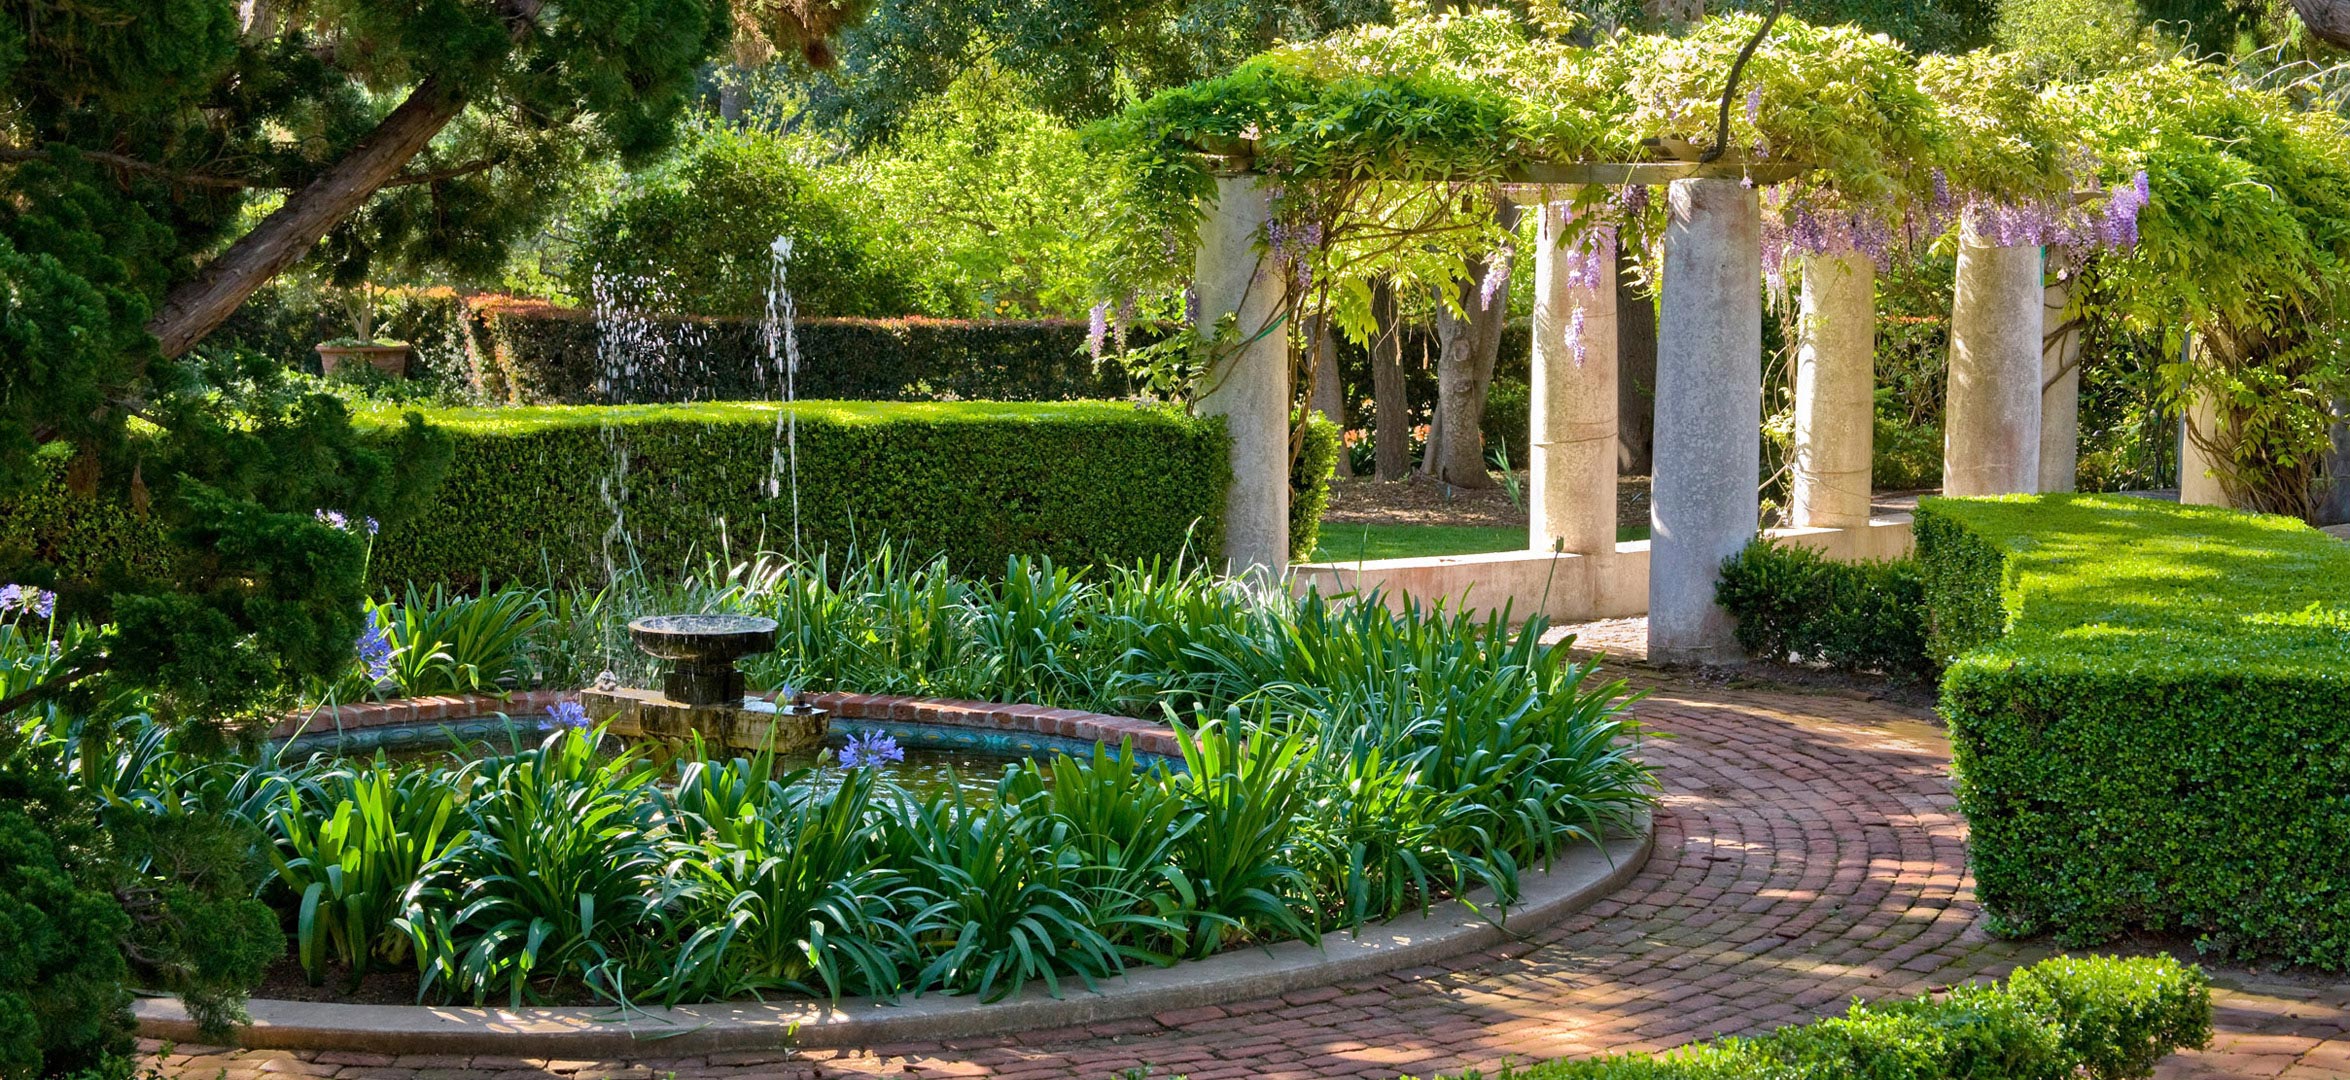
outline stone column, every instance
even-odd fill
[[[2197,444],[2195,435],[2211,436],[2218,428],[2215,405],[2207,394],[2197,391],[2184,420],[2189,430],[2182,432],[2180,459],[2180,503],[2193,505],[2229,506],[2231,503],[2212,464],[2212,456]]]
[[[1616,536],[1616,514],[1618,374],[1615,263],[1611,244],[1560,243],[1568,231],[1568,209],[1561,204],[1542,206],[1538,229],[1532,321],[1529,548],[1539,551],[1559,550],[1595,559],[1594,574],[1612,573]]]
[[[1958,254],[1950,352],[1943,492],[1954,497],[2034,492],[2039,479],[2042,350],[2041,311],[2043,302],[2040,248],[2036,246],[1990,246],[1968,230],[1962,232]]]
[[[1872,491],[1874,395],[1874,263],[1866,254],[1847,253],[1805,256],[1802,269],[1793,456],[1793,523],[1799,527],[1860,528],[1868,524]]]
[[[2078,423],[2081,346],[2080,328],[2065,325],[2065,313],[2069,303],[2069,281],[2051,276],[2042,293],[2043,344],[2039,473],[2038,491],[2047,492],[2071,492],[2077,489],[2079,427]]]
[[[1200,413],[1227,417],[1233,478],[1227,499],[1223,555],[1232,573],[1258,572],[1279,575],[1287,570],[1289,551],[1289,407],[1291,398],[1286,328],[1274,323],[1282,317],[1285,284],[1259,246],[1269,214],[1270,193],[1249,176],[1217,178],[1217,202],[1201,223],[1194,286],[1197,293],[1200,331],[1211,333],[1223,315],[1237,313],[1239,340],[1248,343],[1218,359],[1209,372],[1198,406]]]
[[[1670,184],[1658,339],[1650,575],[1649,656],[1666,663],[1729,662],[1739,658],[1731,619],[1714,601],[1720,566],[1753,538],[1758,528],[1761,278],[1758,193],[1735,179],[1682,179]]]

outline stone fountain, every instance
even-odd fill
[[[631,638],[644,653],[673,663],[660,690],[622,688],[604,681],[580,694],[581,705],[592,722],[608,722],[616,735],[680,742],[699,735],[706,744],[719,748],[788,753],[820,746],[828,731],[828,713],[787,700],[775,702],[746,697],[743,675],[735,666],[738,659],[773,649],[777,625],[773,620],[750,616],[703,614],[643,617],[628,623]]]

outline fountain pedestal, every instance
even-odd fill
[[[675,700],[659,690],[625,688],[610,690],[582,690],[579,703],[592,723],[609,723],[609,731],[622,737],[684,742],[698,735],[709,746],[745,751],[787,753],[813,749],[822,744],[829,730],[829,714],[824,710],[801,707],[782,707],[767,701],[737,699],[737,705],[693,705]]]
[[[698,736],[707,744],[722,748],[786,753],[820,746],[829,728],[826,711],[745,699],[743,677],[734,665],[737,658],[773,649],[776,623],[764,618],[723,615],[682,615],[641,618],[628,624],[633,641],[647,654],[674,662],[674,668],[664,679],[663,690],[598,688],[582,691],[579,702],[589,719],[624,737],[682,741]]]

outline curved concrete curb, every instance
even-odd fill
[[[389,1053],[493,1054],[527,1058],[610,1059],[656,1049],[664,1056],[787,1047],[852,1047],[919,1040],[930,1041],[1082,1025],[1265,997],[1431,963],[1489,947],[1545,927],[1618,889],[1642,868],[1654,848],[1654,823],[1644,815],[1637,835],[1570,852],[1546,874],[1526,876],[1522,897],[1500,926],[1452,905],[1364,929],[1360,935],[1328,934],[1320,946],[1290,941],[1266,949],[1237,951],[1168,968],[1136,969],[1090,993],[1073,984],[1056,1000],[1035,985],[1005,1001],[985,1005],[967,997],[925,996],[890,1006],[869,1001],[713,1004],[627,1011],[606,1007],[495,1008],[332,1004],[257,999],[248,1004],[253,1023],[239,1032],[238,1043],[252,1049],[341,1050]],[[184,1042],[201,1041],[177,999],[144,999],[135,1008],[140,1036]]]

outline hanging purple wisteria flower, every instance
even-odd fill
[[[1648,186],[1640,184],[1627,184],[1618,189],[1616,200],[1625,219],[1629,219],[1645,212],[1649,207],[1651,195]]]
[[[1089,324],[1087,341],[1089,354],[1093,362],[1098,365],[1102,357],[1109,330],[1108,314],[1109,306],[1107,302],[1099,302],[1092,307],[1089,313]]]
[[[843,747],[838,758],[840,768],[878,767],[883,764],[903,762],[904,752],[890,735],[880,732],[867,732],[851,738]]]

